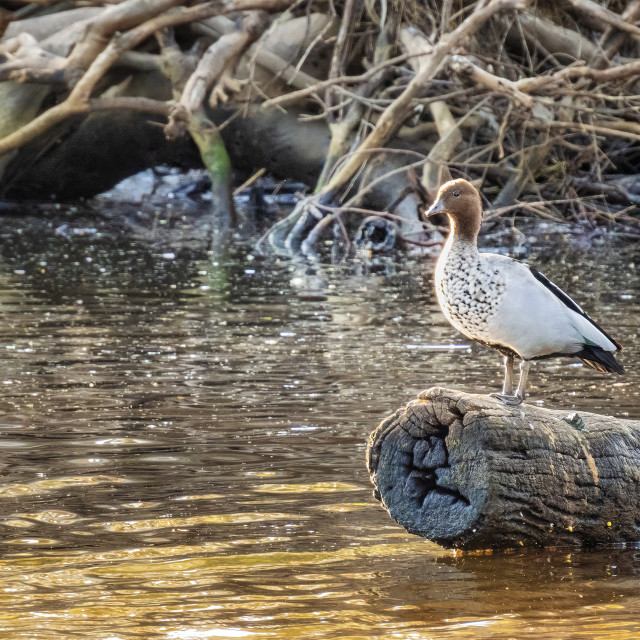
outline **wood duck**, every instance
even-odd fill
[[[451,180],[442,186],[435,201],[426,213],[427,217],[442,211],[447,214],[450,224],[450,233],[436,266],[435,283],[439,303],[444,314],[452,325],[467,337],[497,349],[504,355],[505,375],[502,393],[490,394],[506,404],[515,405],[523,403],[531,360],[561,356],[575,357],[597,371],[624,374],[624,369],[612,355],[623,347],[590,318],[576,302],[538,271],[524,263],[505,256],[478,252],[477,239],[482,223],[482,205],[480,194],[466,179]],[[515,356],[521,359],[519,385],[513,393],[513,365]]]

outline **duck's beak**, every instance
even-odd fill
[[[425,213],[425,217],[429,217],[437,213],[445,211],[444,205],[442,199],[437,199],[429,208]]]

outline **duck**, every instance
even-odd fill
[[[455,328],[467,337],[498,350],[504,356],[504,380],[502,392],[489,395],[508,405],[518,405],[525,400],[529,370],[532,361],[555,357],[577,358],[590,368],[605,373],[624,374],[624,368],[613,355],[623,347],[591,319],[573,299],[532,266],[506,256],[478,251],[477,241],[481,228],[483,213],[481,196],[476,187],[463,178],[447,181],[440,189],[435,200],[425,213],[427,217],[444,212],[449,219],[450,232],[435,267],[435,285],[438,302],[444,315]],[[513,370],[515,358],[520,359],[520,378],[515,392]]]

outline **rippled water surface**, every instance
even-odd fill
[[[368,435],[381,419],[434,383],[485,393],[501,385],[499,354],[466,342],[442,318],[432,295],[433,260],[312,266],[255,257],[241,245],[224,254],[173,252],[99,234],[55,234],[56,225],[5,218],[0,223],[0,348],[3,354],[0,438],[0,638],[196,639],[225,638],[365,639],[586,638],[636,639],[640,637],[640,549],[527,551],[519,553],[460,555],[405,533],[372,498],[364,457]],[[637,338],[640,253],[585,239],[557,244],[539,233],[532,261],[577,299],[625,345],[626,377],[603,376],[567,361],[546,361],[531,368],[531,402],[640,418]]]

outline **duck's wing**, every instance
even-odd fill
[[[625,372],[624,368],[615,358],[611,352],[596,346],[584,345],[582,350],[574,355],[582,360],[582,362],[591,368],[604,373],[610,372],[617,373],[621,375]]]
[[[577,314],[587,322],[615,346],[618,350],[622,350],[622,345],[605,331],[594,321],[584,311],[572,298],[540,272],[529,265],[523,264],[527,267],[534,278],[544,286],[552,293],[569,309]],[[584,337],[595,344],[587,346],[602,347],[595,339],[593,335],[585,335]]]
[[[485,328],[486,342],[507,347],[526,360],[560,356],[576,356],[594,368],[622,373],[623,369],[611,354],[620,348],[619,343],[615,341],[594,322],[575,301],[536,270],[523,263],[504,256],[492,254],[481,254],[481,262],[486,270],[502,278],[502,291],[497,290],[494,303],[494,312],[488,319]]]

